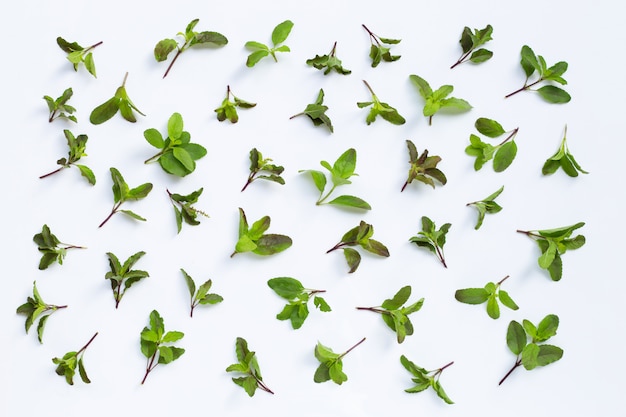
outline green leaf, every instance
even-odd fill
[[[537,366],[545,366],[549,364],[557,361],[562,358],[563,354],[563,350],[556,346],[544,344],[539,346],[539,350],[536,357],[536,362]]]
[[[515,321],[511,321],[509,324],[506,337],[507,345],[512,352],[516,355],[521,354],[525,347],[527,342],[527,338],[526,333],[524,329],[521,324]]]
[[[534,53],[530,47],[526,45],[524,45],[521,50],[521,65],[525,73],[527,78],[531,76],[535,71],[541,72],[541,68]]]
[[[121,100],[117,97],[113,97],[102,104],[98,106],[91,112],[90,117],[90,122],[95,125],[101,124],[109,120],[116,114],[120,107]]]
[[[500,315],[500,311],[498,303],[495,294],[492,294],[492,295],[488,297],[487,304],[487,312],[489,316],[493,319],[498,319]]]
[[[531,370],[538,366],[537,358],[539,353],[540,349],[538,345],[534,343],[529,343],[531,344],[526,345],[523,350],[521,354],[522,364],[526,370]]]
[[[342,195],[328,202],[328,204],[338,205],[357,208],[367,210],[371,210],[371,206],[366,202],[358,197],[346,195]]]
[[[196,287],[194,282],[190,275],[183,269],[182,268],[180,269],[186,282],[190,295],[193,299],[194,296],[196,291]]]
[[[250,54],[247,59],[246,64],[247,67],[252,67],[258,63],[261,59],[269,55],[269,52],[266,50],[259,50]]]
[[[274,29],[272,33],[272,41],[275,46],[285,41],[289,35],[292,29],[294,24],[290,20],[286,20],[281,23],[277,25]]]
[[[500,290],[498,294],[498,298],[499,298],[501,303],[507,307],[513,310],[518,310],[518,306],[509,295],[506,291],[502,290]]]
[[[79,170],[82,176],[86,178],[91,185],[95,185],[96,181],[95,175],[94,174],[92,170],[86,166],[85,165],[75,164],[75,165]]]
[[[468,288],[455,291],[455,299],[460,302],[468,304],[481,304],[487,301],[489,295],[487,291],[483,288]]]
[[[193,159],[189,153],[185,149],[181,147],[173,147],[172,152],[173,156],[180,162],[187,171],[192,172],[195,170],[196,165]]]
[[[560,104],[567,103],[571,100],[571,96],[564,90],[558,87],[551,85],[546,85],[536,90],[540,95],[543,99],[551,103]]]
[[[228,39],[223,35],[217,32],[211,31],[203,31],[195,35],[194,39],[191,44],[193,45],[198,44],[211,44],[217,46],[223,46],[228,44]]]
[[[361,256],[357,250],[350,248],[343,248],[344,256],[348,264],[349,268],[351,269],[347,272],[352,273],[356,271],[359,265],[361,260]]]
[[[178,47],[177,42],[173,39],[165,39],[158,42],[154,49],[154,55],[157,62],[161,62],[167,59],[168,55],[175,49]]]
[[[311,176],[317,189],[322,193],[324,191],[327,181],[326,177],[323,172],[315,170],[304,170],[299,172],[304,173],[309,173]]]
[[[163,343],[172,343],[177,341],[183,338],[184,337],[184,333],[177,331],[167,331],[169,332],[165,333],[161,341]]]
[[[493,52],[486,49],[480,49],[475,51],[474,51],[469,58],[471,62],[476,63],[481,63],[486,61],[492,58],[493,54]]]
[[[168,121],[167,129],[169,138],[173,140],[174,139],[178,139],[181,135],[183,131],[183,121],[182,116],[178,113],[173,113],[170,117]],[[160,146],[155,146],[158,147]]]
[[[393,298],[387,299],[382,303],[381,307],[387,310],[397,310],[407,301],[410,296],[411,292],[411,287],[407,285],[403,287],[395,294]]]
[[[270,279],[267,283],[270,288],[278,295],[283,298],[290,300],[297,298],[304,290],[304,288],[300,281],[293,278],[287,277],[279,277]]]
[[[327,303],[322,297],[316,296],[314,298],[314,304],[316,308],[323,312],[328,312],[332,311],[331,307]]]
[[[314,382],[318,383],[322,383],[327,381],[331,379],[328,365],[325,363],[320,363],[314,374]]]
[[[493,163],[493,167],[495,172],[501,172],[508,168],[513,161],[516,155],[517,151],[517,146],[514,141],[510,141],[503,144],[496,152],[494,156]]]
[[[556,334],[558,328],[559,322],[559,317],[553,314],[548,314],[545,318],[541,320],[537,327],[537,335],[533,338],[540,342],[545,341]]]
[[[256,242],[257,247],[252,250],[255,254],[262,255],[270,255],[284,251],[292,245],[292,240],[287,236],[276,234],[268,234],[261,236]]]
[[[501,124],[494,120],[486,118],[480,118],[476,120],[475,125],[476,129],[482,134],[488,137],[493,138],[500,136],[505,133],[505,131]]]

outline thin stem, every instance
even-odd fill
[[[115,205],[114,206],[110,213],[105,219],[98,227],[100,228],[116,213],[120,206],[121,206],[122,202],[121,201]]]
[[[544,80],[542,78],[528,85],[525,83],[523,87],[520,88],[505,96],[505,98],[508,98],[516,94],[525,90],[526,90]]]
[[[439,246],[435,245],[436,252],[439,259],[442,263],[445,268],[447,268],[442,249]]]
[[[124,87],[128,76],[128,72],[126,72],[123,80],[122,87]]]
[[[500,285],[511,276],[507,275],[497,283],[498,287]]]
[[[274,392],[267,387],[255,374],[254,377],[256,380],[258,384],[259,388],[271,394],[274,394]]]
[[[544,237],[540,235],[532,232],[530,231],[528,231],[520,230],[518,228],[517,232],[520,233],[525,234],[530,237],[538,238],[542,238]]]
[[[336,52],[336,49],[337,41],[335,41],[331,51],[329,55],[330,57],[334,57]]]
[[[158,350],[156,351],[148,361],[146,369],[146,371],[142,380],[141,383],[143,385],[148,375],[158,364],[158,361],[157,364],[154,364],[154,360],[155,360]]]
[[[516,128],[512,131],[511,132],[507,138],[505,139],[499,144],[496,146],[500,146],[502,145],[511,139],[515,137],[518,132],[519,128],[520,127]]]
[[[514,370],[522,364],[522,363],[521,359],[516,360],[516,361],[514,365],[499,382],[498,385],[500,385],[511,375]]]
[[[177,51],[177,52],[173,59],[169,65],[166,71],[163,76],[164,79],[168,74],[174,64],[183,50],[182,48],[178,48]],[[184,46],[183,47],[184,49]]]
[[[445,371],[445,369],[455,363],[453,362],[455,361],[452,361],[447,364],[440,368],[439,368],[437,373],[440,374],[441,374],[444,369]]]
[[[65,168],[69,167],[67,166],[61,166],[61,167],[53,171],[43,175],[38,178],[43,179],[59,172]]]
[[[313,296],[313,295],[321,293],[325,293],[327,291],[325,290],[310,290],[309,295],[309,296]]]
[[[339,357],[339,359],[343,358],[345,356],[355,348],[365,341],[367,339],[364,337],[358,342],[342,354]]]
[[[333,251],[341,248],[344,246],[353,245],[357,243],[355,242],[340,242],[337,244],[332,248],[326,251],[326,253],[329,253]]]
[[[83,51],[83,53],[85,53],[95,48],[103,43],[103,41],[101,41],[97,43],[90,46]]]
[[[329,192],[323,197],[320,198],[316,203],[316,205],[321,205],[330,195],[334,190],[336,187],[336,185],[333,185]]]
[[[454,69],[455,67],[464,62],[473,50],[474,49],[470,49],[467,53],[465,53],[462,55],[461,56],[456,63],[451,66],[450,69]]]
[[[373,90],[369,84],[366,80],[363,80],[363,81],[370,92],[372,96],[375,96],[375,92],[374,94]]]
[[[98,334],[98,332],[96,332],[90,339],[77,353],[77,355],[84,351],[92,342]]]
[[[409,183],[408,179],[404,184],[401,189],[401,192],[403,192]]]
[[[294,115],[289,118],[290,120],[294,118],[305,114],[304,112],[299,112],[301,113],[298,113]]]
[[[389,311],[374,307],[356,307],[357,311],[358,310],[370,311],[382,314],[388,314],[388,312]]]
[[[380,47],[380,43],[377,38],[375,34],[370,31],[363,23],[362,26],[368,33],[371,39],[373,39]]]
[[[429,116],[429,126],[433,124],[432,123],[433,115]]]
[[[241,192],[245,191],[245,190],[254,180],[254,178],[258,172],[259,171],[255,171],[250,173],[247,181],[243,188],[242,187]]]
[[[118,284],[117,293],[115,297],[116,303],[115,308],[117,309],[121,300],[121,286],[122,288],[121,282]]]
[[[49,121],[50,123],[54,120],[56,115],[58,111],[59,110],[53,110],[50,114]]]
[[[163,155],[165,151],[166,150],[163,150],[156,154],[144,161],[144,164],[147,164],[151,162],[155,159]]]

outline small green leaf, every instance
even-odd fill
[[[349,268],[351,269],[347,272],[352,273],[356,271],[359,265],[361,260],[361,256],[357,250],[350,248],[343,248],[344,256],[348,264]]]
[[[300,281],[293,278],[287,277],[279,277],[271,279],[267,282],[269,287],[276,292],[276,294],[285,299],[290,300],[294,299],[304,291],[304,288]]]
[[[489,298],[489,294],[487,292],[484,288],[468,288],[455,291],[455,297],[457,301],[468,304],[481,304],[485,302]]]
[[[564,90],[558,87],[551,85],[547,85],[537,89],[537,91],[543,99],[551,103],[562,104],[567,103],[571,100],[571,96]]]
[[[91,112],[90,117],[90,122],[95,125],[101,124],[109,120],[116,114],[119,109],[120,104],[121,100],[117,97],[113,97],[104,103],[98,106]]]
[[[357,208],[367,210],[371,210],[371,206],[366,202],[358,197],[346,195],[342,195],[328,202],[328,204],[338,205]]]
[[[505,131],[501,124],[494,120],[486,118],[480,118],[476,120],[475,125],[476,129],[482,134],[486,136],[491,138],[495,138],[505,133]]]
[[[292,240],[287,236],[276,234],[267,234],[260,237],[256,242],[257,247],[252,250],[255,254],[266,256],[281,252],[289,248],[292,244]]]
[[[294,24],[290,20],[286,20],[281,23],[277,25],[274,29],[272,33],[272,41],[275,46],[285,41],[289,35],[292,29]]]
[[[516,355],[521,354],[527,343],[527,338],[526,333],[524,329],[521,324],[515,321],[511,321],[508,326],[506,339],[507,345],[512,352]]]
[[[495,172],[501,172],[508,168],[513,161],[516,155],[517,151],[517,144],[513,141],[509,141],[502,145],[496,152],[494,156],[493,163],[493,167]]]

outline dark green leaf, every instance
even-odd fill
[[[351,248],[343,248],[344,255],[349,267],[350,268],[349,273],[351,273],[355,272],[359,265],[361,260],[361,256],[358,251],[355,250]]]
[[[564,90],[558,87],[551,85],[547,85],[537,89],[537,91],[543,99],[549,102],[558,104],[567,103],[571,100],[571,96]]]
[[[475,125],[476,129],[482,134],[491,138],[495,138],[505,133],[505,131],[501,124],[494,120],[486,118],[480,118],[476,120]]]
[[[511,321],[508,326],[506,339],[507,341],[507,345],[512,352],[516,355],[521,354],[527,343],[527,338],[526,333],[524,329],[521,324],[515,321]]]
[[[342,195],[328,202],[328,204],[338,205],[352,207],[367,210],[371,210],[371,206],[366,202],[358,197],[346,195]]]
[[[294,299],[304,291],[304,288],[300,281],[293,278],[287,277],[279,277],[270,279],[267,283],[270,288],[276,292],[279,296],[288,300]]]
[[[292,240],[287,236],[276,234],[267,234],[262,236],[256,242],[257,247],[252,251],[259,255],[270,255],[284,251],[292,245]]]
[[[510,141],[503,144],[496,152],[494,156],[493,163],[493,167],[495,172],[501,172],[508,168],[513,161],[516,155],[517,151],[517,146],[514,141]]]
[[[455,292],[455,297],[457,301],[468,304],[481,304],[488,300],[489,295],[484,288],[468,288],[466,289],[460,289]]]
[[[158,42],[154,49],[154,55],[157,62],[161,62],[167,59],[170,52],[177,48],[177,42],[173,39],[165,39]]]
[[[90,117],[90,122],[95,125],[97,125],[105,122],[114,116],[120,108],[120,104],[121,100],[117,97],[113,97],[104,103],[98,106],[91,112]]]

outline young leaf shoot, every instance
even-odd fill
[[[86,178],[91,185],[95,185],[96,181],[95,175],[91,169],[84,165],[76,163],[84,156],[88,156],[85,152],[88,136],[84,134],[79,135],[75,137],[70,130],[65,129],[64,134],[66,138],[69,149],[69,153],[67,158],[61,158],[57,160],[57,164],[62,166],[61,167],[39,177],[41,179],[48,177],[59,172],[65,168],[69,168],[73,165],[78,168],[82,176]]]
[[[52,359],[52,362],[57,365],[55,372],[60,376],[64,376],[68,385],[73,385],[73,378],[75,375],[77,367],[81,380],[88,385],[91,382],[87,375],[84,365],[83,360],[84,353],[87,348],[99,333],[97,331],[84,346],[77,351],[72,351],[68,352],[61,358],[56,357]]]
[[[145,116],[134,104],[130,99],[126,91],[125,85],[128,75],[128,71],[125,75],[122,85],[118,87],[113,97],[95,108],[90,115],[90,122],[95,125],[102,124],[110,119],[119,111],[123,118],[130,122],[134,123],[137,120],[133,110],[144,116]]]
[[[487,25],[485,28],[472,30],[466,26],[463,31],[459,42],[462,48],[463,53],[456,62],[449,68],[452,69],[464,62],[471,62],[476,64],[484,62],[492,58],[493,52],[484,48],[479,48],[489,41],[493,39],[492,36],[493,29],[491,25]]]
[[[568,70],[568,62],[560,61],[548,68],[545,59],[540,55],[536,56],[534,52],[529,46],[524,45],[521,50],[521,59],[520,63],[526,76],[526,79],[522,87],[505,96],[506,99],[522,91],[536,91],[546,101],[550,103],[562,104],[570,101],[571,97],[565,90],[550,83],[537,89],[531,89],[536,85],[543,82],[553,82],[562,85],[566,85],[567,81],[561,76]],[[534,73],[538,74],[531,80]]]
[[[323,105],[324,93],[323,89],[320,89],[316,100],[313,104],[308,104],[305,109],[301,112],[294,115],[289,118],[292,119],[299,116],[305,115],[309,117],[315,126],[324,125],[328,128],[331,133],[335,132],[334,131],[330,118],[326,114],[326,110],[327,112],[329,106]]]
[[[226,368],[226,372],[234,372],[243,375],[239,377],[232,377],[233,382],[237,385],[241,386],[251,398],[255,393],[257,388],[271,394],[275,394],[264,384],[255,351],[250,351],[246,340],[237,336],[235,347],[236,355],[238,362],[230,365]]]
[[[482,288],[472,288],[460,289],[455,292],[455,297],[457,301],[468,304],[481,304],[486,303],[487,314],[493,319],[498,319],[500,316],[500,309],[498,300],[505,306],[513,310],[517,310],[519,308],[507,292],[501,289],[501,284],[510,277],[507,275],[497,283],[489,282]]]
[[[77,110],[75,108],[67,103],[72,96],[73,92],[72,88],[67,88],[59,98],[55,99],[47,95],[44,95],[43,98],[46,102],[49,110],[49,122],[53,122],[55,120],[60,118],[72,121],[76,123],[77,121],[76,117],[72,114]]]
[[[51,314],[60,309],[67,308],[67,305],[57,306],[59,305],[48,304],[44,302],[36,286],[36,282],[33,282],[33,297],[28,297],[26,302],[18,307],[16,311],[17,314],[23,314],[27,316],[25,323],[25,329],[27,333],[36,320],[39,319],[37,330],[38,339],[40,343],[43,343],[43,334],[47,320]]]
[[[333,352],[334,351],[318,342],[314,350],[314,354],[316,358],[320,363],[314,374],[314,382],[321,383],[331,380],[337,384],[340,385],[348,380],[347,376],[343,371],[343,358],[350,352],[366,340],[365,337],[344,352],[340,354]]]
[[[408,315],[420,310],[424,302],[424,297],[409,306],[403,307],[403,304],[407,302],[411,294],[411,286],[403,286],[391,299],[385,299],[381,305],[376,307],[357,307],[358,310],[365,310],[381,314],[383,320],[387,326],[397,333],[397,343],[402,343],[405,339],[405,337],[413,334],[414,330],[413,326]]]
[[[157,129],[151,128],[144,131],[144,137],[148,143],[160,150],[158,153],[147,159],[144,163],[149,163],[157,160],[164,171],[175,176],[183,177],[193,172],[196,167],[196,160],[200,159],[206,155],[207,151],[201,144],[190,143],[190,136],[189,132],[183,130],[183,121],[182,116],[178,113],[174,113],[169,117],[167,128],[168,137],[164,139],[160,132]]]
[[[528,370],[534,369],[537,367],[544,366],[557,361],[563,356],[563,350],[559,347],[544,343],[549,339],[556,334],[559,323],[559,317],[553,314],[549,314],[536,325],[527,320],[523,320],[522,324],[514,320],[509,323],[506,338],[507,344],[512,353],[516,355],[516,360],[513,366],[499,382],[499,386],[511,375],[514,370],[521,366]]]
[[[68,54],[67,58],[72,64],[75,71],[78,71],[78,65],[82,62],[89,73],[96,77],[96,70],[92,50],[104,42],[101,41],[86,48],[81,46],[76,42],[69,42],[61,37],[57,37],[57,44],[62,50]]]
[[[320,164],[329,171],[331,178],[332,185],[327,193],[323,194],[328,181],[326,176],[323,172],[316,170],[300,170],[299,173],[309,173],[314,183],[320,194],[316,203],[318,205],[327,204],[343,206],[367,210],[371,210],[371,206],[361,198],[349,195],[342,195],[330,201],[326,202],[336,187],[343,185],[351,184],[350,178],[359,174],[355,173],[357,153],[355,149],[351,148],[341,154],[332,166],[326,161],[321,161]]]
[[[179,331],[171,331],[165,332],[164,321],[157,311],[153,310],[150,314],[149,322],[151,327],[144,327],[140,335],[141,352],[147,359],[145,374],[141,382],[143,385],[151,371],[159,364],[166,365],[176,360],[185,353],[185,349],[169,345],[184,338],[184,333]]]
[[[475,226],[475,230],[477,230],[481,227],[486,213],[493,214],[500,212],[502,208],[499,204],[494,201],[502,192],[505,186],[502,187],[484,199],[479,201],[475,201],[470,203],[467,203],[466,206],[472,206],[476,208],[478,212],[478,217],[477,222]]]
[[[372,61],[371,66],[374,67],[378,66],[381,61],[390,62],[396,61],[400,59],[401,55],[391,55],[390,49],[391,45],[399,44],[402,40],[398,39],[384,38],[378,36],[371,31],[362,23],[362,26],[368,34],[371,43],[369,56]]]
[[[250,166],[250,173],[246,183],[241,190],[242,192],[253,182],[259,179],[275,182],[284,185],[285,183],[284,179],[280,176],[284,170],[284,167],[272,164],[272,159],[268,158],[264,158],[260,151],[254,148],[249,152]]]
[[[541,268],[548,270],[550,276],[553,281],[559,281],[562,277],[562,255],[568,250],[574,250],[583,246],[586,241],[585,236],[581,235],[577,235],[572,238],[571,236],[574,231],[584,226],[585,222],[579,222],[573,225],[552,229],[525,231],[519,230],[516,232],[525,234],[537,243],[541,252],[538,263]]]
[[[275,316],[279,320],[290,320],[293,329],[298,329],[301,327],[308,316],[309,312],[307,303],[312,298],[316,308],[323,312],[330,312],[331,308],[322,297],[317,294],[325,293],[325,290],[306,289],[301,282],[294,278],[288,277],[279,277],[270,279],[267,283],[270,288],[279,296],[287,300],[288,302],[280,313]]]
[[[439,381],[442,372],[455,362],[451,362],[438,369],[430,371],[418,366],[403,355],[400,358],[401,363],[406,370],[410,372],[413,376],[412,380],[415,384],[415,386],[404,390],[408,393],[415,393],[422,392],[431,386],[438,396],[448,404],[453,404],[453,402],[445,392]]]
[[[395,125],[402,125],[407,121],[398,112],[395,108],[384,102],[381,102],[372,89],[367,81],[363,80],[371,95],[372,101],[366,102],[357,102],[357,107],[362,108],[372,106],[366,118],[367,125],[369,125],[375,121],[379,114],[382,118]]]
[[[446,235],[451,225],[450,223],[446,223],[441,226],[439,230],[436,230],[436,226],[434,222],[426,216],[422,216],[421,220],[422,224],[422,230],[417,235],[410,238],[409,241],[416,244],[417,246],[426,248],[430,251],[435,254],[444,267],[447,267],[444,256],[443,247],[446,241]]]
[[[425,150],[420,156],[413,142],[409,140],[406,140],[409,154],[409,162],[410,166],[407,180],[402,187],[401,192],[414,180],[430,185],[435,189],[435,180],[444,185],[447,183],[447,179],[444,173],[436,167],[441,160],[441,156],[428,156],[428,150]]]
[[[548,175],[553,174],[560,166],[566,174],[571,177],[577,177],[579,173],[588,174],[588,171],[583,170],[569,150],[566,139],[567,133],[567,126],[565,126],[564,135],[558,150],[556,153],[546,160],[542,169],[542,175]]]
[[[145,221],[146,219],[129,210],[119,210],[122,204],[127,201],[136,201],[144,198],[149,194],[153,187],[152,183],[144,183],[134,188],[130,189],[120,172],[115,168],[111,166],[110,170],[113,184],[112,189],[114,200],[114,204],[110,213],[98,227],[101,227],[115,214],[119,211],[137,220]]]
[[[290,52],[290,48],[286,45],[280,45],[285,42],[293,27],[293,22],[289,20],[285,20],[274,28],[271,36],[272,42],[272,48],[262,43],[254,41],[250,41],[246,42],[245,47],[253,52],[248,57],[246,63],[246,67],[252,67],[258,63],[262,59],[271,55],[275,62],[278,62],[276,55],[277,52]]]
[[[186,282],[190,295],[190,317],[193,317],[194,308],[200,305],[212,305],[217,304],[223,301],[223,297],[214,293],[208,293],[212,285],[212,280],[210,279],[206,281],[196,289],[196,285],[192,278],[185,270],[181,268],[181,271]]]
[[[474,168],[476,171],[480,170],[487,161],[493,159],[493,168],[495,172],[502,172],[510,166],[514,159],[517,153],[517,146],[514,140],[518,132],[519,127],[507,132],[496,120],[485,118],[478,118],[475,123],[476,129],[482,134],[491,138],[496,138],[508,133],[508,135],[503,141],[496,145],[492,145],[481,140],[481,138],[473,134],[470,135],[470,144],[465,148],[465,153],[470,156],[475,157]]]
[[[175,193],[172,193],[168,190],[166,190],[174,209],[177,226],[177,234],[181,231],[183,222],[191,226],[199,225],[198,215],[208,218],[208,214],[194,207],[193,204],[197,203],[198,198],[203,193],[203,188],[201,188],[187,195],[183,195]]]
[[[361,256],[359,252],[348,246],[359,246],[367,251],[379,256],[385,257],[389,257],[389,252],[386,246],[380,242],[371,238],[374,232],[373,226],[362,221],[359,225],[351,229],[343,235],[340,242],[326,252],[326,254],[338,249],[342,249],[349,268],[349,273],[355,272],[360,264]]]
[[[225,99],[222,102],[221,106],[213,110],[216,112],[218,121],[222,122],[227,119],[232,123],[238,123],[239,117],[236,108],[238,107],[243,109],[247,109],[255,107],[256,103],[249,102],[241,99],[234,95],[231,90],[229,85],[228,85]]]
[[[454,88],[452,85],[444,85],[433,91],[429,84],[422,78],[416,75],[409,75],[411,81],[417,88],[421,96],[426,101],[423,110],[423,115],[429,118],[429,125],[432,125],[432,119],[435,114],[441,110],[459,113],[469,111],[472,107],[466,100],[448,96],[453,92]]]
[[[110,271],[105,274],[105,279],[109,279],[115,301],[115,308],[117,309],[121,300],[125,294],[126,290],[130,288],[134,284],[144,278],[149,277],[148,272],[141,270],[135,270],[131,269],[138,260],[146,254],[143,250],[130,256],[122,265],[116,255],[110,252],[106,253],[109,261]]]
[[[166,60],[171,52],[176,50],[176,53],[163,76],[165,78],[178,58],[180,54],[189,48],[197,45],[217,47],[222,47],[228,43],[227,37],[217,32],[210,31],[196,32],[193,30],[200,19],[193,19],[187,26],[184,33],[180,32],[176,36],[182,36],[184,40],[182,44],[176,40],[170,38],[159,41],[154,48],[154,56],[157,62],[161,62]]]
[[[45,224],[43,224],[41,232],[34,235],[33,240],[37,245],[39,250],[42,254],[39,264],[38,269],[42,270],[47,269],[50,265],[56,261],[58,264],[62,265],[68,249],[85,249],[85,247],[71,244],[62,243],[55,235],[51,233],[50,228]]]
[[[269,227],[271,221],[269,216],[265,216],[253,223],[250,228],[243,209],[239,207],[239,237],[235,247],[235,251],[231,255],[232,258],[236,253],[251,252],[256,254],[265,256],[281,252],[289,248],[292,244],[291,238],[287,236],[278,234],[265,234]]]
[[[341,60],[336,57],[336,50],[337,42],[335,42],[332,49],[329,54],[320,56],[316,54],[315,57],[306,61],[306,64],[315,68],[319,70],[324,70],[323,75],[327,75],[333,70],[342,75],[347,75],[351,73],[351,71],[347,69],[343,68]]]

